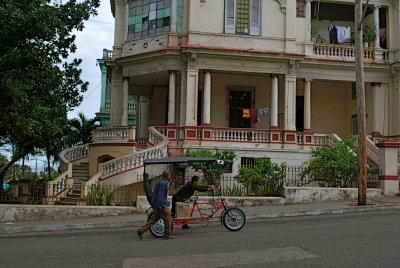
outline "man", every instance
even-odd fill
[[[156,184],[152,197],[152,204],[151,204],[154,212],[152,216],[148,222],[136,231],[138,236],[141,241],[143,233],[147,231],[151,226],[157,222],[160,218],[164,220],[164,232],[163,239],[174,239],[175,237],[171,235],[172,219],[170,209],[168,208],[169,204],[167,199],[168,191],[168,184],[171,179],[171,174],[167,171],[163,171],[161,180]]]
[[[176,210],[176,202],[184,202],[190,198],[194,193],[196,191],[202,192],[211,191],[215,189],[215,185],[200,185],[200,178],[197,176],[193,176],[189,182],[188,182],[173,195],[172,200],[172,207],[171,212],[173,216],[175,216]],[[189,229],[189,225],[182,225],[182,229]]]

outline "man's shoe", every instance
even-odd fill
[[[142,240],[143,240],[142,234],[143,235],[138,229],[136,232],[139,239]]]
[[[190,228],[189,225],[182,225],[182,229],[189,229]]]
[[[177,237],[171,235],[169,236],[165,236],[161,239],[165,240],[174,239]]]

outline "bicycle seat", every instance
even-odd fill
[[[198,196],[192,196],[188,199],[193,202],[193,201],[197,201],[198,200]]]

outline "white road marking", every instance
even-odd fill
[[[260,264],[274,262],[296,260],[314,258],[319,257],[299,247],[287,247],[285,248],[276,248],[261,250],[250,250],[233,252],[205,254],[199,255],[186,255],[166,257],[133,258],[125,259],[123,262],[123,268],[140,267],[140,268],[153,267],[188,267],[225,267],[235,265],[239,265]]]

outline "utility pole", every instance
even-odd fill
[[[355,24],[356,28],[355,37],[355,55],[356,77],[357,116],[358,126],[358,155],[359,173],[358,196],[358,206],[366,205],[367,179],[367,167],[366,144],[366,126],[365,97],[364,72],[363,65],[363,33],[363,17],[362,6],[363,8],[362,0],[355,0]]]

